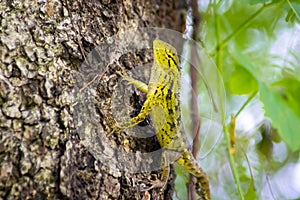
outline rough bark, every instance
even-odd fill
[[[151,199],[170,199],[173,189],[171,175],[168,186],[162,191],[155,189],[148,192],[137,192],[134,180],[149,179],[150,173],[132,174],[125,172],[115,171],[104,165],[89,152],[76,131],[76,124],[73,117],[75,98],[72,90],[75,84],[75,75],[87,54],[96,46],[100,44],[110,36],[128,29],[149,26],[164,27],[180,31],[184,20],[181,14],[184,9],[176,0],[167,0],[157,1],[153,0],[137,1],[128,0],[124,1],[104,0],[100,1],[92,0],[78,0],[74,1],[60,0],[37,1],[27,0],[5,0],[0,2],[0,15],[1,19],[0,36],[0,180],[0,199]],[[103,76],[98,88],[99,129],[103,130],[103,136],[117,143],[126,139],[130,143],[123,144],[125,149],[132,150],[138,146],[141,151],[156,147],[155,138],[151,138],[150,148],[148,142],[125,138],[126,134],[115,134],[109,138],[108,133],[110,129],[106,111],[109,110],[114,81],[112,76],[114,71],[112,66]],[[136,102],[140,105],[142,97],[138,96]],[[147,54],[143,57],[147,60]],[[144,63],[142,59],[138,62]]]

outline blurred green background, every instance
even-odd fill
[[[300,141],[300,6],[300,0],[275,0],[271,1],[261,0],[213,0],[209,1],[199,0],[199,11],[201,15],[201,26],[199,34],[199,40],[208,56],[213,60],[200,68],[214,67],[218,69],[220,76],[223,80],[225,94],[217,88],[209,88],[214,92],[220,95],[212,96],[222,110],[214,113],[212,106],[212,100],[206,87],[205,81],[214,79],[210,77],[199,77],[199,90],[197,94],[201,124],[200,147],[197,159],[199,163],[209,176],[211,188],[212,199],[300,199],[300,161],[299,157]],[[176,192],[174,199],[187,199],[186,184],[190,176],[175,164],[177,176],[175,184]],[[190,119],[189,101],[190,95],[182,95],[183,107],[183,119]],[[230,146],[230,136],[233,132],[231,120],[232,115],[236,118],[234,132],[235,146]],[[185,82],[189,83],[188,70],[183,64],[184,73],[183,78]],[[188,120],[184,120],[186,131],[190,132],[191,125]],[[230,154],[230,147],[235,152]],[[188,20],[186,25],[192,27]],[[215,114],[220,115],[221,119],[217,118]]]

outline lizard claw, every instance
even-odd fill
[[[166,166],[162,168],[160,173],[161,177],[161,179],[158,179],[156,175],[156,180],[155,180],[147,183],[151,185],[150,187],[144,187],[144,188],[140,190],[143,191],[148,191],[155,188],[160,188],[160,190],[164,190],[167,184],[169,177],[170,170],[170,166]]]

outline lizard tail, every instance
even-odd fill
[[[204,200],[208,200],[210,199],[210,195],[209,182],[206,174],[198,165],[192,154],[187,150],[185,150],[181,157],[176,161],[176,162],[189,171],[189,173],[193,175],[197,178],[196,189],[198,195]]]

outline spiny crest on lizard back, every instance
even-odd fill
[[[177,56],[177,52],[175,48],[169,44],[160,40],[154,40],[153,43],[153,48],[155,60],[159,66],[164,67],[165,69],[174,71],[180,73],[179,65],[179,61]]]

